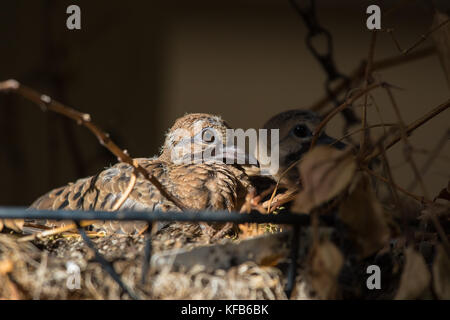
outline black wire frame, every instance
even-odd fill
[[[290,262],[288,270],[288,277],[285,291],[288,298],[290,298],[294,287],[297,267],[298,247],[301,227],[306,227],[310,225],[310,216],[306,214],[291,213],[269,214],[262,214],[258,212],[253,212],[246,214],[224,211],[200,211],[178,212],[146,211],[79,211],[57,210],[40,210],[30,209],[23,207],[0,207],[0,219],[25,219],[72,220],[76,222],[80,233],[83,239],[86,243],[95,253],[95,259],[102,267],[132,299],[141,299],[133,290],[125,285],[111,264],[98,252],[93,241],[89,239],[78,223],[82,220],[93,220],[140,221],[146,221],[149,225],[148,229],[149,233],[153,223],[158,221],[175,222],[210,222],[255,223],[262,223],[285,224],[294,226],[291,243]],[[151,238],[150,234],[145,234],[145,249],[141,283],[145,283],[146,275],[149,268],[149,264],[152,250]],[[333,224],[335,219],[331,216],[322,216],[322,222],[327,225]]]

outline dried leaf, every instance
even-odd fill
[[[400,285],[395,298],[396,300],[415,299],[420,298],[428,287],[431,280],[431,276],[424,259],[421,254],[409,246],[405,251],[406,262],[403,271],[400,282]]]
[[[432,269],[433,277],[433,287],[437,297],[443,300],[450,300],[450,259],[442,245],[438,245],[436,249],[437,249],[436,257],[435,257]]]
[[[446,76],[449,87],[450,87],[450,23],[447,23],[432,33],[432,37],[436,46],[440,59],[442,66]],[[442,12],[436,11],[434,18],[432,28],[436,27],[443,23],[449,19],[449,15]]]
[[[334,244],[329,241],[324,241],[312,249],[310,260],[310,265],[311,269],[310,273],[311,281],[311,285],[321,299],[333,299],[337,298],[338,288],[338,277],[341,269],[344,263],[344,259],[339,249]]]
[[[369,178],[365,175],[362,175],[348,197],[342,202],[339,211],[339,217],[349,228],[351,236],[354,240],[359,249],[360,257],[363,258],[368,257],[386,245],[390,236],[390,232],[387,220],[385,217],[382,206],[376,197],[372,189]]]
[[[297,198],[294,204],[293,210],[297,212],[308,213],[314,208],[330,200],[335,197],[347,187],[348,187],[354,176],[356,169],[356,163],[352,155],[344,156],[344,152],[327,146],[318,146],[304,156],[299,166],[299,170],[304,188]]]
[[[21,232],[23,229],[24,224],[24,220],[22,219],[0,219],[0,231],[2,231],[4,227],[5,227],[12,230],[17,232]]]

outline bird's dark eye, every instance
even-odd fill
[[[202,134],[202,140],[207,143],[211,143],[215,141],[215,136],[213,131],[209,129],[205,129]]]
[[[311,133],[307,126],[302,124],[298,124],[300,125],[295,126],[293,130],[293,134],[297,137],[302,138],[304,138],[310,135]]]

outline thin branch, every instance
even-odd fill
[[[274,211],[274,210],[282,205],[291,201],[297,198],[297,197],[299,190],[295,189],[290,189],[285,192],[281,194],[279,194],[274,198],[272,198],[266,201],[262,204],[263,208],[267,208],[269,214],[270,213]]]
[[[398,55],[377,61],[373,62],[372,72],[387,69],[392,67],[402,65],[414,61],[427,57],[436,53],[436,50],[434,46],[429,47],[421,50],[418,50],[406,56]],[[367,62],[363,61],[350,75],[350,83],[359,83],[363,78],[365,73]],[[309,108],[314,111],[318,111],[325,107],[330,101],[329,96],[327,95],[320,99]],[[348,81],[341,81],[332,92],[332,96],[337,96],[341,93],[348,88]]]
[[[112,209],[112,211],[115,211],[119,209],[128,197],[133,189],[136,183],[137,178],[135,174],[133,172],[126,190],[125,191],[121,196],[119,200],[117,201]]]
[[[404,206],[401,201],[397,191],[398,187],[395,182],[393,176],[390,164],[387,158],[386,153],[383,142],[382,141],[379,145],[381,152],[381,157],[383,165],[384,172],[386,173],[387,177],[386,181],[389,186],[390,191],[394,199],[397,208],[400,212],[402,220],[403,227],[405,230],[406,238],[408,242],[411,242],[413,238],[412,233],[407,223],[407,214],[405,210]]]
[[[447,130],[436,145],[432,152],[429,154],[428,158],[424,164],[421,169],[421,173],[424,174],[426,173],[435,159],[437,159],[439,154],[442,150],[448,141],[450,137],[450,129],[447,129]],[[416,186],[418,181],[415,177],[414,179],[408,187],[407,190],[413,191]]]
[[[369,174],[379,180],[391,185],[392,186],[399,191],[408,196],[422,203],[434,204],[433,203],[433,202],[426,199],[422,196],[417,195],[410,192],[399,186],[391,181],[391,182],[386,178],[380,175],[366,167],[362,168]]]
[[[310,148],[313,148],[315,145],[319,136],[319,134],[330,120],[337,114],[349,106],[358,99],[362,96],[371,91],[375,89],[384,85],[386,85],[382,83],[373,83],[362,90],[356,94],[352,97],[348,99],[342,104],[336,108],[333,109],[321,122],[316,128],[313,135]]]
[[[125,292],[129,295],[131,299],[136,300],[141,300],[140,296],[136,293],[131,290],[122,280],[119,274],[115,270],[112,264],[107,260],[103,257],[97,249],[94,243],[87,235],[82,226],[77,222],[78,230],[82,238],[89,248],[93,251],[95,255],[95,259],[101,266],[112,278],[121,288]]]
[[[22,237],[18,239],[18,242],[23,242],[32,241],[36,239],[40,239],[51,236],[55,235],[72,230],[77,228],[77,224],[73,223],[60,227],[54,228],[26,236]],[[90,220],[84,220],[86,221],[81,221],[80,224],[82,227],[86,227],[94,223],[96,221]]]
[[[408,134],[403,120],[399,109],[391,90],[389,87],[385,87],[391,102],[397,116],[401,131],[401,137],[403,140],[405,148],[404,151],[405,158],[409,164],[414,173],[416,178],[421,186],[424,197],[428,200],[430,200],[429,194],[420,172],[411,154],[412,147],[408,139]],[[430,212],[429,216],[436,230],[449,257],[450,257],[450,244],[448,240],[447,236],[434,212]]]
[[[429,194],[419,170],[412,156],[411,151],[413,149],[409,141],[405,123],[401,115],[399,108],[393,95],[392,91],[389,87],[385,87],[386,91],[387,92],[393,108],[396,114],[398,122],[401,132],[401,137],[404,143],[405,148],[404,153],[405,158],[410,165],[412,169],[422,188],[422,192],[427,199],[430,199]]]
[[[331,146],[349,137],[362,131],[374,128],[381,127],[394,127],[399,126],[395,123],[389,123],[385,124],[383,123],[379,123],[381,124],[376,124],[368,126],[365,128],[359,128],[343,136],[332,143],[329,145]]]
[[[368,61],[365,69],[364,84],[364,88],[366,91],[370,81],[369,77],[371,76],[371,74],[373,65],[373,61],[376,41],[377,36],[377,32],[372,32],[372,36],[370,44],[368,57],[367,61]],[[367,123],[367,111],[368,95],[368,91],[364,95],[364,100],[362,120],[362,125],[363,133],[360,140],[360,149],[359,154],[360,156],[364,155],[366,145],[366,141],[368,137],[368,131],[366,131]]]
[[[390,28],[385,30],[391,37],[394,43],[399,51],[402,55],[406,55],[410,52],[416,48],[421,44],[434,32],[445,25],[446,24],[450,22],[450,18],[449,18],[431,29],[420,37],[413,45],[408,48],[403,50],[400,45],[398,41],[394,35],[394,29]]]
[[[0,83],[0,91],[9,91],[14,92],[35,103],[40,106],[44,111],[49,110],[67,117],[75,121],[80,125],[83,125],[91,131],[97,138],[102,146],[106,148],[117,157],[119,161],[127,163],[133,166],[136,172],[140,174],[154,185],[163,196],[175,204],[179,208],[184,211],[186,208],[180,200],[168,192],[164,187],[157,179],[136,162],[136,164],[131,157],[111,140],[109,136],[93,123],[89,114],[79,112],[62,104],[57,101],[51,99],[49,96],[41,94],[34,90],[21,84],[15,80],[8,80]]]
[[[421,117],[410,124],[405,128],[406,134],[409,135],[418,128],[450,107],[450,99],[445,102],[430,111]],[[364,162],[368,162],[377,157],[381,154],[381,149],[376,149],[369,155],[365,157]],[[386,144],[385,149],[387,150],[400,141],[402,138],[401,134],[399,134],[389,142]],[[379,140],[384,140],[389,136],[389,132],[382,136]]]
[[[268,201],[267,209],[267,213],[269,213],[273,211],[272,209],[271,211],[272,206],[272,202],[278,190],[280,183],[282,179],[286,174],[289,171],[299,163],[300,163],[301,159],[299,159],[294,162],[286,169],[283,171],[278,179],[276,184],[274,188],[270,198]],[[272,207],[275,208],[277,207]]]

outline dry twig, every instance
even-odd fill
[[[372,35],[367,62],[364,79],[364,89],[367,90],[368,86],[371,81],[370,79],[373,65],[373,60],[374,56],[377,33],[375,30]],[[360,145],[360,156],[364,155],[366,143],[367,138],[369,133],[366,129],[367,127],[367,111],[368,95],[367,91],[364,95],[364,100],[362,120],[362,126],[363,132],[361,136]]]
[[[405,128],[406,135],[410,136],[409,135],[418,128],[430,120],[446,110],[450,107],[450,99],[428,112],[418,119],[411,123],[407,126]],[[365,157],[364,162],[369,162],[380,155],[382,150],[376,148],[372,153]],[[402,138],[401,134],[399,134],[386,144],[384,147],[387,150],[399,142]],[[387,139],[391,132],[390,130],[378,140],[383,141]]]
[[[337,114],[343,110],[348,107],[358,99],[367,93],[375,89],[385,85],[384,83],[373,83],[357,93],[352,97],[348,99],[342,104],[336,108],[333,109],[321,122],[314,131],[312,140],[310,148],[312,149],[316,143],[320,133],[329,121]]]
[[[434,46],[429,47],[421,50],[418,50],[405,56],[401,55],[396,55],[396,56],[377,61],[374,61],[371,68],[372,72],[386,69],[415,61],[427,57],[436,53],[436,50]],[[364,61],[350,74],[350,82],[356,85],[364,78],[367,62],[368,61]],[[329,95],[327,95],[316,102],[309,108],[314,111],[318,111],[324,108],[330,101]],[[347,81],[341,81],[332,92],[332,96],[337,96],[343,92],[344,90],[348,89],[348,85]]]
[[[404,122],[399,109],[392,92],[390,88],[386,86],[386,90],[390,99],[393,108],[394,108],[398,121],[401,131],[401,137],[404,143],[405,148],[404,151],[404,155],[406,160],[409,164],[412,170],[422,189],[425,199],[430,200],[429,194],[423,179],[419,170],[413,158],[411,153],[412,147],[408,139],[408,135],[407,128]],[[449,257],[450,257],[450,244],[444,230],[441,225],[434,212],[430,212],[429,216],[438,233],[440,237],[444,247]],[[383,153],[384,151],[383,147],[382,149]]]
[[[450,19],[447,19],[429,30],[429,31],[422,35],[421,36],[413,45],[406,49],[402,49],[398,41],[394,35],[394,29],[390,28],[385,30],[391,37],[397,48],[402,55],[406,55],[416,48],[422,43],[434,32],[445,25],[450,22]]]
[[[427,172],[434,160],[438,158],[440,152],[444,147],[450,138],[450,129],[448,129],[438,142],[435,147],[429,155],[428,158],[424,164],[421,169],[422,174],[424,174]],[[413,191],[416,186],[418,181],[416,177],[414,179],[408,187],[407,190]],[[415,151],[417,150],[412,150]]]
[[[72,223],[61,227],[54,228],[37,233],[32,234],[18,239],[19,242],[23,242],[32,241],[36,239],[40,239],[51,236],[63,233],[64,232],[76,229],[77,227],[76,223]],[[96,222],[92,220],[87,220],[85,221],[81,221],[80,224],[82,227],[86,227]]]
[[[164,197],[173,202],[176,206],[182,210],[185,210],[186,208],[181,201],[167,191],[161,183],[152,175],[137,163],[124,151],[119,147],[110,139],[109,135],[104,132],[91,121],[91,117],[89,114],[79,112],[62,104],[57,101],[51,99],[49,96],[41,94],[34,90],[21,84],[17,81],[12,79],[0,83],[0,91],[9,91],[14,92],[39,105],[44,111],[49,110],[67,117],[76,121],[78,124],[83,125],[91,131],[97,138],[102,146],[106,148],[117,157],[119,161],[127,163],[134,167],[137,174],[142,174],[142,176],[153,184]]]

